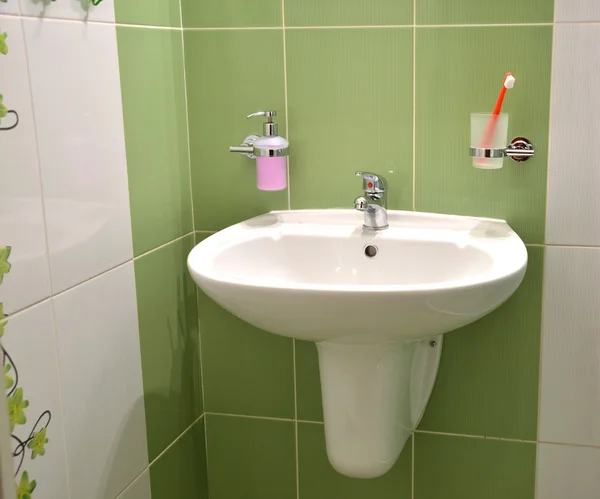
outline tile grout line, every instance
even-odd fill
[[[283,61],[284,83],[284,103],[285,119],[286,131],[288,142],[290,137],[289,124],[288,97],[288,88],[287,65],[286,35],[285,16],[285,0],[281,0],[282,18],[282,30],[283,52]],[[291,193],[290,170],[290,158],[288,154],[286,158],[287,180],[287,198],[288,210],[291,210]]]
[[[413,41],[412,82],[413,87],[412,90],[412,107],[413,111],[412,116],[412,210],[416,212],[416,152],[415,148],[416,140],[416,127],[415,129],[416,121],[416,0],[413,0]]]
[[[197,418],[185,429],[162,451],[151,461],[149,462],[147,466],[136,475],[133,479],[122,491],[118,493],[115,499],[120,499],[133,485],[145,472],[149,471],[152,466],[165,454],[199,422],[205,415],[204,413]]]
[[[192,231],[146,252],[111,267],[99,273],[89,277],[65,289],[53,294],[48,295],[44,298],[19,309],[8,315],[8,317],[13,317],[25,312],[32,308],[41,304],[48,300],[58,297],[65,293],[74,289],[88,282],[120,268],[128,264],[133,263],[139,259],[154,252],[162,249],[171,244],[181,240],[195,233]]]
[[[412,126],[412,162],[412,205],[413,211],[416,211],[416,38],[417,4],[417,0],[413,0],[413,40],[412,83],[413,87],[412,92],[412,103],[413,107]],[[414,431],[412,435],[411,450],[411,498],[415,499],[415,447],[416,435]]]
[[[547,261],[546,260],[546,250],[544,247],[543,254],[542,289],[541,294],[540,329],[540,342],[538,352],[539,356],[538,360],[539,364],[538,369],[538,392],[536,430],[536,439],[539,443],[540,437],[541,413],[542,405],[543,348],[544,342],[544,313],[546,305],[545,300],[546,290],[545,281]],[[548,207],[550,180],[550,161],[552,130],[552,91],[556,36],[556,25],[554,24],[552,30],[551,55],[550,67],[548,128],[548,152],[546,170],[546,193],[544,219],[544,244],[547,240],[548,222]],[[538,485],[537,474],[539,455],[538,449],[540,444],[536,444],[535,463],[534,490],[534,498],[538,499]],[[554,14],[554,21],[556,18],[556,8]]]
[[[299,460],[298,455],[299,451],[298,424],[297,376],[296,371],[296,340],[292,339],[293,382],[294,408],[294,427],[295,449],[295,463],[296,485],[296,499],[300,499],[299,470]],[[281,0],[282,37],[284,86],[284,96],[285,118],[286,131],[288,142],[290,139],[289,118],[288,95],[287,53],[286,36],[285,9],[285,0]],[[291,211],[291,190],[290,167],[290,158],[288,154],[286,158],[287,178],[287,208]]]

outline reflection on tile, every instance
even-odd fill
[[[415,437],[414,475],[414,499],[444,498],[449,499],[534,499],[536,451],[535,444],[450,436],[417,433]]]
[[[229,146],[240,142],[248,135],[262,131],[260,119],[246,120],[247,115],[258,110],[277,110],[281,136],[286,136],[282,32],[278,30],[229,30],[225,31],[185,31],[185,45],[190,134],[192,178],[196,230],[218,230],[268,211],[287,208],[287,191],[265,192],[256,189],[256,164],[246,156],[228,153]],[[250,47],[261,47],[261,64],[256,64],[254,58],[247,56]]]
[[[182,0],[183,21],[185,27],[263,27],[282,26],[282,2],[278,0],[255,0],[251,2],[245,0],[194,0]]]
[[[16,15],[20,14],[20,5],[18,0],[12,0],[14,1],[6,2],[0,2],[0,15],[5,14]]]
[[[547,231],[546,240],[549,244],[600,245],[600,218],[597,214],[600,207],[598,192],[600,188],[600,170],[597,165],[600,152],[600,122],[597,117],[600,112],[600,95],[597,91],[600,69],[600,25],[559,25],[554,28],[554,50],[552,74],[551,121],[548,184]]]
[[[102,499],[114,497],[126,487],[148,464],[145,417],[133,263],[128,263],[53,298],[59,351],[59,360],[64,409],[71,494],[72,498]]]
[[[594,21],[600,21],[600,2],[597,0],[555,0],[555,21],[558,22]]]
[[[150,475],[152,490],[152,499],[208,499],[208,489],[204,417],[191,427],[160,456],[150,467]]]
[[[419,428],[423,430],[530,440],[535,440],[537,433],[537,423],[542,292],[542,280],[544,264],[542,248],[528,247],[528,268],[523,282],[512,297],[498,309],[474,323],[445,335],[440,364],[434,389]]]
[[[600,489],[600,449],[596,448],[576,447],[565,445],[539,444],[538,448],[536,489],[538,499],[587,499],[596,498]]]
[[[458,24],[506,24],[529,23],[551,23],[553,19],[553,8],[554,0],[504,0],[500,2],[496,0],[462,0],[458,2],[445,0],[416,0],[417,18],[417,24],[433,24],[437,25]]]
[[[543,318],[541,396],[539,439],[544,441],[591,445],[600,445],[600,325],[600,289],[597,284],[600,273],[600,249],[568,248],[548,247],[546,251]]]
[[[150,479],[150,475],[149,471],[146,471],[136,479],[134,483],[129,486],[117,499],[153,499],[152,497]]]
[[[0,132],[0,149],[1,153],[0,168],[0,247],[12,246],[9,260],[11,267],[10,274],[5,276],[0,287],[0,303],[4,303],[4,313],[12,313],[50,296],[50,280],[46,247],[41,188],[26,55],[21,20],[15,17],[0,16],[0,33],[7,33],[8,54],[0,56],[0,92],[8,109],[18,111],[19,124],[14,130]],[[9,115],[2,119],[1,126],[6,127],[14,123],[13,116]]]
[[[181,236],[193,230],[190,179],[182,38],[180,31],[125,27],[119,26],[117,31],[128,171],[134,254],[138,255]]]
[[[115,27],[107,24],[89,24],[60,21],[24,19],[42,177],[53,291],[61,291],[132,258],[131,228],[119,74]]]
[[[14,434],[24,442],[32,432],[38,432],[45,428],[47,441],[44,454],[34,454],[33,449],[25,448],[22,465],[18,457],[14,459],[15,471],[19,468],[18,481],[26,471],[30,479],[37,482],[36,493],[47,499],[64,499],[69,497],[68,490],[64,427],[60,402],[56,339],[54,332],[51,301],[47,300],[10,318],[4,326],[4,334],[0,333],[2,345],[6,353],[2,360],[5,374],[4,381],[9,403],[19,397],[28,402],[23,408],[26,419],[24,423],[15,425]]]
[[[181,19],[180,4],[179,0],[115,0],[115,12],[116,22],[120,24],[133,24],[153,26],[160,26],[181,27]]]
[[[550,79],[552,26],[527,26],[523,27],[481,27],[430,29],[417,29],[416,68],[416,208],[420,211],[499,218],[506,220],[526,243],[544,243],[544,238]],[[516,86],[506,98],[503,111],[509,114],[509,137],[526,134],[536,145],[536,156],[522,168],[506,158],[504,168],[492,171],[473,168],[467,152],[470,140],[470,113],[492,111],[504,74],[511,70],[516,76]],[[519,58],[512,57],[514,53],[522,54]]]
[[[285,18],[286,26],[349,26],[386,25],[413,25],[413,0],[372,0],[368,1],[360,0],[285,0]]]
[[[46,0],[20,0],[21,4],[21,14],[34,17],[93,21],[114,22],[115,18],[114,13],[114,0],[102,0],[95,6],[91,0],[64,0],[60,1]],[[12,2],[17,0],[8,0]]]
[[[398,499],[411,497],[412,459],[412,439],[408,440],[398,460],[391,470],[382,476],[370,480],[350,478],[345,476],[334,470],[327,458],[325,442],[324,428],[323,424],[305,423],[298,423],[298,460],[300,483],[300,499],[329,499],[333,498],[356,499],[362,499],[368,497],[380,499]]]
[[[296,499],[295,427],[293,422],[214,415],[210,414],[207,421],[208,473],[211,499],[230,499],[234,498],[255,499]]]
[[[292,209],[315,208],[350,207],[354,199],[361,191],[361,181],[353,174],[358,170],[374,171],[386,177],[389,183],[388,204],[389,209],[412,209],[412,29],[401,28],[397,29],[339,30],[293,30],[286,33],[290,123],[290,139],[294,149],[290,157],[290,179]],[[361,144],[365,147],[343,147],[342,144]]]
[[[202,414],[202,395],[196,287],[186,267],[187,257],[193,246],[193,234],[134,260],[144,387],[148,450],[151,461],[162,451],[195,420]]]

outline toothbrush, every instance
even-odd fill
[[[494,109],[487,126],[481,142],[481,148],[488,148],[495,132],[497,118],[500,113],[505,95],[507,90],[513,88],[516,79],[512,73],[507,73],[504,78],[503,85],[500,92]],[[488,162],[486,158],[480,158],[484,161],[478,162],[480,164]]]

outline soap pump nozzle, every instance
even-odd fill
[[[278,115],[276,111],[261,111],[259,112],[253,113],[247,116],[247,120],[248,119],[255,117],[263,116],[267,117],[267,122],[263,123],[263,136],[278,136],[278,123],[274,122],[273,118]]]

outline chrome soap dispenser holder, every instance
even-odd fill
[[[258,157],[280,157],[289,155],[289,148],[273,149],[258,148],[254,147],[255,142],[261,137],[253,134],[246,137],[240,146],[229,146],[229,152],[239,153],[246,156],[251,159],[255,159]],[[248,114],[247,119],[263,116],[268,119],[263,125],[263,136],[270,137],[278,135],[278,124],[272,120],[278,115],[276,111],[260,111],[249,115]]]

